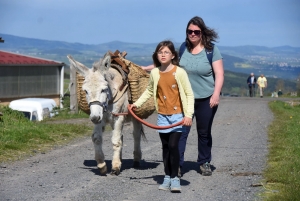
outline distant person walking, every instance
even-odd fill
[[[257,82],[260,92],[260,97],[263,98],[264,89],[267,87],[267,81],[266,76],[265,78],[263,74],[262,73],[258,79],[257,78]]]
[[[249,90],[249,95],[250,97],[254,97],[255,95],[255,91],[256,77],[255,78],[254,73],[251,73],[247,80],[247,82]]]

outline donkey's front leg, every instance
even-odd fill
[[[119,117],[115,117],[114,126],[113,124],[112,138],[113,150],[114,150],[113,154],[112,167],[111,174],[115,175],[119,175],[120,174],[121,166],[122,155],[123,137],[122,133],[124,118],[124,116],[117,116]]]
[[[106,175],[107,171],[107,167],[105,162],[105,158],[103,153],[102,146],[103,140],[102,135],[102,131],[103,123],[99,123],[101,124],[95,124],[94,126],[94,130],[92,136],[92,140],[94,145],[95,153],[95,159],[97,163],[97,167],[99,168],[101,176],[102,175]]]

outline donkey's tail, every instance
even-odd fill
[[[145,134],[143,124],[141,127],[141,136],[144,142],[148,142],[148,141]]]

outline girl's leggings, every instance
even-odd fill
[[[172,178],[178,176],[179,160],[179,153],[178,144],[181,134],[181,132],[171,132],[169,133],[159,133],[162,144],[162,151],[163,161],[164,165],[165,175],[168,175]]]

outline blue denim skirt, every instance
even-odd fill
[[[168,126],[172,124],[174,124],[181,121],[184,117],[183,113],[179,113],[179,114],[168,115],[158,114],[157,119],[157,125],[160,126]],[[159,130],[156,130],[160,133],[164,133],[177,132],[183,132],[183,127],[184,126],[181,125],[171,128]]]

